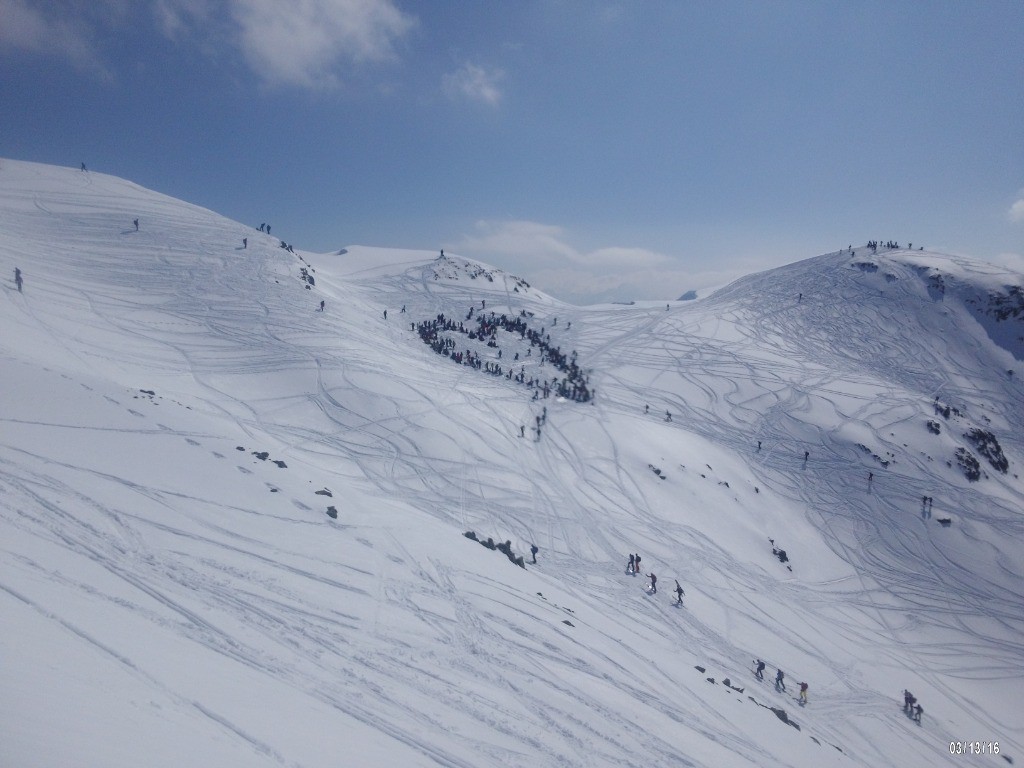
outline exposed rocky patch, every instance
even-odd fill
[[[996,470],[1003,474],[1007,474],[1009,463],[996,438],[991,432],[976,427],[964,434],[965,438],[973,444],[975,448],[990,464]]]

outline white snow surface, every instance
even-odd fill
[[[459,256],[352,246],[328,255],[287,251],[277,237],[108,175],[3,159],[0,169],[0,766],[925,766],[1008,763],[998,757],[950,755],[950,741],[998,742],[1000,756],[1024,760],[1024,497],[1022,276],[957,257],[917,251],[856,248],[746,277],[698,301],[578,307],[555,301],[516,277]],[[443,315],[462,322],[469,309],[526,318],[589,372],[594,400],[536,399],[526,385],[458,364],[426,346],[410,325]],[[517,351],[528,377],[557,375],[519,335],[498,331],[497,347],[447,334],[505,370]],[[1009,464],[1001,473],[965,435],[974,428],[992,434]],[[657,595],[624,569],[632,551],[659,577]],[[463,535],[507,541],[525,568]],[[905,687],[924,705],[920,726],[901,713]],[[969,481],[955,456],[962,448],[978,459],[981,477]],[[757,656],[769,664],[765,683],[751,674]],[[811,686],[808,706],[795,701],[800,680]],[[789,692],[769,683],[781,666]],[[674,607],[674,578],[687,592]],[[769,538],[791,558],[781,564]]]

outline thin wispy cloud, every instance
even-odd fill
[[[29,3],[22,0],[0,0],[0,51],[14,50],[63,59],[79,69],[104,79],[112,76],[99,53],[95,42],[96,32],[92,21],[81,13],[67,13],[56,7]]]
[[[1001,252],[991,259],[992,263],[999,265],[1011,270],[1024,274],[1024,254],[1011,252]]]
[[[558,286],[560,294],[582,303],[629,298],[675,297],[673,285],[693,286],[669,256],[641,247],[611,246],[588,250],[578,248],[571,243],[571,234],[560,226],[521,220],[508,221],[478,221],[473,233],[465,236],[452,250],[496,263],[514,262],[528,266],[538,286]]]
[[[504,71],[499,69],[489,70],[481,66],[471,63],[466,63],[456,71],[443,76],[442,83],[442,90],[446,96],[454,100],[464,99],[481,102],[495,107],[501,102],[502,94],[499,84],[504,78]]]
[[[628,269],[657,266],[666,263],[669,259],[664,255],[644,248],[613,246],[586,251],[579,250],[570,243],[570,235],[562,227],[531,221],[516,220],[512,221],[477,221],[475,233],[464,237],[460,247],[493,254],[531,258],[539,261],[562,260],[576,265],[599,268],[617,268]]]
[[[1012,204],[1008,212],[1008,216],[1011,221],[1017,223],[1024,222],[1024,198],[1020,198]]]
[[[278,0],[232,0],[232,13],[240,34],[238,44],[251,68],[268,83],[309,87],[333,86],[338,82],[339,70],[343,65],[379,62],[394,57],[394,43],[413,26],[412,19],[401,12],[388,0],[309,0],[300,4],[283,3]]]
[[[305,0],[299,3],[286,3],[275,0],[157,0],[145,8],[120,0],[95,0],[89,3],[55,3],[0,0],[0,51],[13,49],[64,59],[76,67],[106,77],[111,77],[106,61],[117,57],[104,55],[102,47],[117,37],[110,32],[124,28],[127,22],[149,25],[181,47],[190,47],[219,58],[231,53],[266,85],[314,89],[336,86],[357,66],[385,61],[396,57],[396,44],[416,23],[415,18],[400,11],[391,0]]]
[[[457,247],[468,251],[506,256],[515,256],[528,257],[539,261],[553,258],[573,260],[578,256],[577,251],[565,242],[565,233],[561,227],[529,221],[506,221],[500,222],[478,221],[475,226],[475,233],[466,235]]]
[[[160,0],[155,9],[159,25],[168,37],[179,42],[197,37],[209,41],[212,36],[241,54],[249,69],[268,85],[315,89],[339,85],[348,67],[387,60],[395,57],[395,43],[415,25],[415,20],[398,9],[391,0],[307,0],[301,3],[283,3],[278,0]]]

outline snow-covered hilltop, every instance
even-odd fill
[[[103,174],[4,160],[0,162],[0,387],[4,407],[0,419],[0,762],[6,765],[573,766],[963,766],[949,742],[968,740],[1015,762],[1024,754],[1024,598],[1023,277],[965,259],[920,251],[855,248],[750,276],[697,301],[575,307],[550,298],[524,279],[458,255],[352,246],[324,255],[284,248],[295,233],[261,231]],[[920,726],[900,711],[907,687],[925,708]],[[659,583],[623,572],[632,552]],[[768,663],[765,683],[751,673],[755,657]],[[771,686],[777,667],[786,671],[786,693]],[[807,707],[795,700],[801,680],[811,687]],[[675,606],[675,578],[686,592]]]

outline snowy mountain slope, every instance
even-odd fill
[[[24,294],[7,282],[0,303],[0,378],[5,406],[0,429],[0,569],[3,762],[14,765],[128,764],[336,765],[953,765],[950,739],[999,741],[1003,755],[1021,755],[1022,598],[1020,439],[1019,316],[1007,311],[1023,279],[956,258],[897,251],[832,254],[746,278],[697,302],[580,308],[562,304],[513,276],[459,256],[353,247],[334,254],[290,253],[277,240],[212,213],[103,175],[4,160],[0,168],[0,272],[24,272]],[[443,335],[488,363],[524,372],[524,384],[435,354],[413,326],[441,315],[467,326],[491,311],[522,320],[565,354],[575,349],[597,397],[585,402],[533,397],[525,382],[558,373],[522,335],[498,329],[493,346],[454,330]],[[470,530],[525,555],[536,541],[539,563],[524,568],[461,535]],[[788,695],[752,678],[749,660],[759,655],[788,673]],[[1009,464],[1004,475],[964,436],[972,429],[991,431]],[[658,595],[644,594],[645,578],[623,574],[629,551],[660,576]],[[919,727],[898,710],[904,686],[916,693],[927,711]],[[955,456],[969,449],[986,473],[969,481]],[[811,684],[810,706],[798,707],[792,689],[803,678]],[[671,606],[676,576],[687,590],[683,608]],[[769,536],[789,553],[791,570],[773,556]]]

